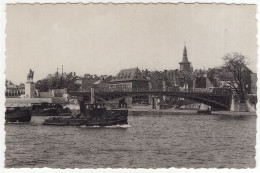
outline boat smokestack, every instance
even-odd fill
[[[95,89],[93,88],[91,88],[91,104],[94,104],[95,102]]]

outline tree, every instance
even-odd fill
[[[227,53],[223,58],[225,62],[223,68],[227,75],[229,80],[227,82],[231,89],[235,91],[239,97],[240,101],[240,103],[245,103],[245,98],[246,94],[244,86],[246,78],[245,80],[245,76],[246,77],[243,73],[244,70],[247,69],[246,65],[248,64],[246,60],[246,57],[241,54],[237,53]]]
[[[35,88],[39,90],[41,92],[46,92],[50,89],[50,85],[51,85],[49,80],[44,80],[46,79],[42,80],[38,80],[35,84]]]
[[[79,89],[80,85],[75,83],[76,78],[63,78],[65,79],[57,78],[50,78],[52,79],[48,79],[38,80],[35,85],[36,89],[37,89],[41,92],[46,92],[50,90],[55,89],[67,88],[69,92],[70,91],[77,91]]]

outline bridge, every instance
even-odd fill
[[[116,99],[124,98],[128,97],[145,96],[167,96],[185,98],[201,103],[208,105],[215,109],[222,110],[230,110],[230,108],[232,96],[231,94],[223,93],[202,92],[196,92],[188,91],[190,92],[172,91],[131,91],[133,92],[127,91],[95,91],[95,97],[96,97],[104,101],[108,101]],[[91,96],[91,92],[77,91],[73,91],[69,92],[70,96],[79,96],[84,98],[84,100],[89,101]]]

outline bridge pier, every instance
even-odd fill
[[[95,89],[93,88],[91,88],[91,101],[90,99],[92,105],[93,104],[95,103]]]
[[[160,110],[160,106],[159,103],[161,102],[160,98],[155,96],[151,96],[151,101],[152,109]]]
[[[235,99],[233,93],[232,95],[231,103],[230,107],[230,111],[234,111],[235,109]]]
[[[118,106],[119,108],[126,107],[124,108],[128,107],[132,107],[133,103],[133,101],[132,97],[125,97],[127,98],[123,98],[118,101]]]
[[[248,112],[248,107],[246,103],[240,103],[239,100],[238,95],[237,98],[235,94],[232,94],[231,104],[230,109],[230,111],[239,112]]]

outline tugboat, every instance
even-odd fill
[[[31,119],[32,114],[31,110],[27,108],[13,107],[6,107],[5,118],[6,122],[29,122]]]
[[[128,114],[128,110],[108,110],[106,109],[104,104],[102,103],[95,103],[94,98],[94,94],[91,93],[91,103],[87,103],[83,101],[80,102],[80,114],[66,118],[62,117],[56,117],[50,118],[44,121],[42,125],[47,125],[66,126],[104,126],[119,125],[128,124],[127,120]]]
[[[61,104],[49,103],[45,103],[45,102],[43,103],[32,103],[32,115],[35,116],[67,116],[71,115],[71,112],[69,108],[65,108],[65,110]]]

